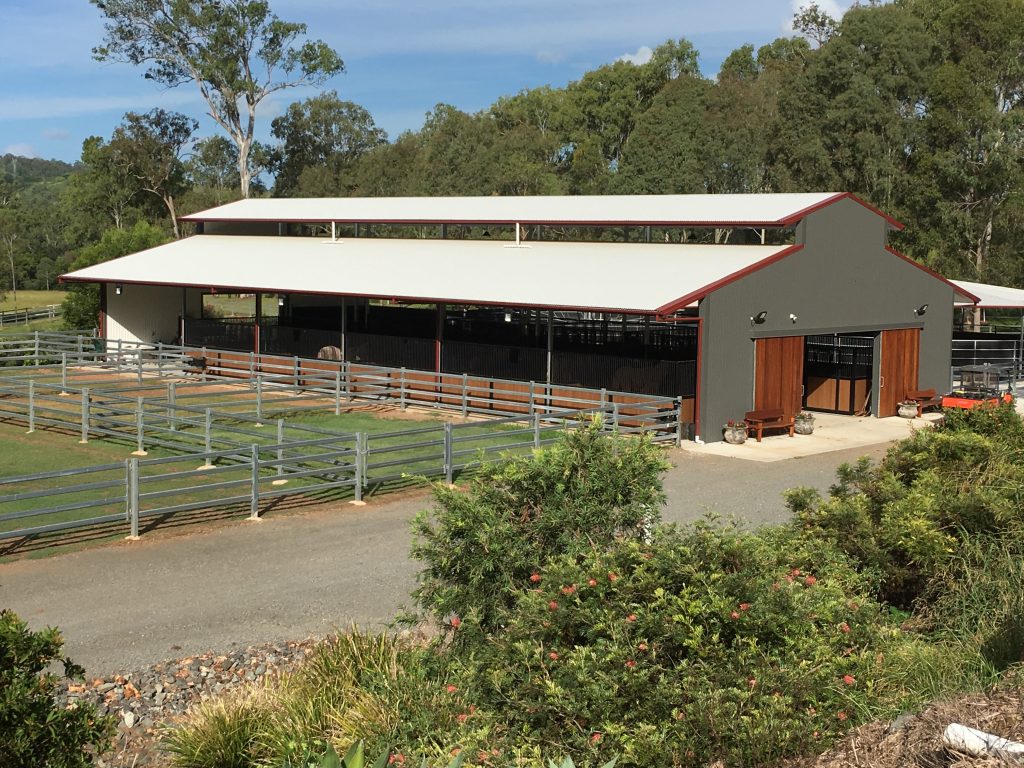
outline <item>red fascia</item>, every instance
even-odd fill
[[[899,231],[904,229],[905,225],[854,194],[848,193],[839,193],[821,202],[792,214],[780,223],[785,226],[790,226],[794,225],[811,214],[843,199],[851,199],[875,214],[883,218],[895,229]]]

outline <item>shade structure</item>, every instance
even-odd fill
[[[951,282],[959,288],[979,298],[977,303],[959,297],[955,306],[974,307],[985,309],[1010,308],[1019,308],[1024,309],[1024,289],[1020,289],[966,281],[952,280]]]
[[[811,212],[846,198],[851,198],[883,216],[892,228],[902,228],[901,224],[848,193],[817,192],[812,193],[655,195],[422,197],[334,198],[267,198],[242,200],[183,217],[187,221],[233,222],[354,222],[452,224],[652,225],[710,227],[777,227],[793,225]]]
[[[329,294],[428,302],[537,307],[657,314],[675,311],[723,284],[798,250],[800,246],[650,244],[539,242],[519,246],[503,241],[411,240],[361,238],[335,241],[325,238],[198,235],[67,274],[63,279],[69,281],[208,287],[223,290]]]

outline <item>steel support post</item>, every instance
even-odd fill
[[[81,394],[81,436],[80,443],[88,443],[89,434],[90,402],[89,387],[83,387]]]
[[[136,455],[142,456],[146,455],[144,444],[144,411],[145,403],[144,398],[140,396],[137,399],[136,424],[137,438],[137,444]]]
[[[35,431],[35,409],[34,405],[35,393],[35,380],[30,380],[28,384],[28,433],[30,434]]]
[[[62,351],[61,356],[61,395],[67,395],[67,353]]]
[[[277,457],[278,463],[277,470],[277,474],[280,479],[284,474],[284,468],[283,463],[284,451],[283,447],[284,439],[284,419],[277,419]]]
[[[263,377],[262,374],[255,377],[256,405],[256,426],[262,426],[263,412]]]
[[[339,368],[335,373],[334,411],[335,415],[340,415],[341,407],[340,403],[341,399],[341,378],[342,374],[340,366]]]
[[[172,381],[167,384],[167,397],[169,405],[168,410],[169,431],[176,431],[176,383]]]
[[[251,444],[251,481],[250,520],[259,520],[259,447],[257,444]]]
[[[540,414],[535,412],[533,415],[533,439],[534,447],[539,449],[540,445],[541,432],[540,423]]]
[[[399,394],[400,410],[405,411],[407,406],[406,403],[406,368],[402,367],[400,370],[399,385]]]
[[[130,531],[129,540],[137,540],[139,537],[139,519],[140,515],[139,502],[140,493],[139,488],[139,461],[136,457],[128,460],[128,471],[127,476],[128,484],[127,503],[130,526]]]
[[[462,385],[461,400],[461,414],[463,418],[466,418],[468,414],[468,374],[463,373],[461,387]]]

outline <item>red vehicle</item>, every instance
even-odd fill
[[[1010,403],[1014,402],[1014,379],[1009,368],[986,365],[966,366],[961,369],[961,385],[942,397],[942,408],[953,408],[972,409],[984,403],[996,405],[1001,402]]]

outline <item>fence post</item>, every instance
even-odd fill
[[[172,432],[176,430],[176,383],[172,381],[167,384],[167,394],[169,405],[168,411],[169,423],[169,428]]]
[[[683,401],[681,397],[676,399],[676,447],[681,447],[683,439]]]
[[[263,377],[262,374],[255,376],[256,394],[256,427],[262,426],[262,413],[263,415],[262,401]]]
[[[81,394],[81,438],[79,442],[83,444],[88,443],[89,431],[89,416],[90,404],[89,387],[83,387]]]
[[[77,352],[80,364],[82,361],[82,357],[84,352],[83,343],[83,338],[81,334],[77,334]]]
[[[130,534],[128,540],[139,540],[139,462],[138,458],[127,459],[127,509],[130,525]]]
[[[343,361],[342,365],[345,382],[345,388],[347,399],[350,403],[355,398],[352,391],[351,372],[351,364],[347,361]]]
[[[533,416],[533,440],[535,449],[540,447],[540,415],[534,411]]]
[[[143,379],[143,351],[141,347],[137,347],[135,351],[135,357],[137,372],[137,383],[141,386]]]
[[[619,404],[612,402],[612,410],[613,432],[618,433],[619,429]]]
[[[207,380],[207,366],[203,364],[201,374],[201,381],[206,382]],[[201,349],[201,356],[204,361],[207,359],[207,349],[205,345]]]
[[[40,354],[39,335],[39,331],[34,331],[34,354],[35,364],[37,367],[40,363]],[[26,314],[26,323],[27,321],[27,312]]]
[[[251,444],[251,488],[250,515],[248,519],[254,521],[259,519],[259,448],[258,444]]]
[[[67,352],[61,352],[61,395],[67,395]]]
[[[283,477],[284,473],[283,459],[284,455],[283,442],[284,444],[284,419],[279,418],[277,421],[277,457],[278,463],[277,470],[277,474],[279,478]],[[280,480],[279,483],[282,484],[288,481]]]
[[[533,415],[535,412],[535,383],[532,379],[529,383],[529,414]]]
[[[137,437],[137,449],[134,455],[143,456],[147,455],[144,446],[144,412],[145,402],[144,397],[140,396],[137,400],[136,425]]]
[[[400,372],[399,384],[400,390],[399,394],[400,406],[400,410],[405,411],[406,409],[406,377],[405,379],[406,367],[401,367]]]
[[[162,342],[157,342],[157,364],[158,376],[163,379],[163,359],[164,355],[163,346]]]
[[[463,418],[466,418],[468,414],[468,374],[464,373],[462,375],[462,392],[461,413]]]
[[[293,385],[296,389],[299,388],[300,381],[300,377],[299,373],[300,369],[299,359],[298,356],[293,356]]]
[[[607,405],[607,389],[603,387],[600,391],[600,406],[603,411]]]
[[[340,366],[339,369],[335,371],[335,382],[334,405],[334,412],[336,416],[340,415],[341,381],[342,372]]]
[[[359,506],[364,505],[363,498],[363,484],[365,473],[365,433],[356,433],[355,438],[355,472],[354,499],[351,503]]]
[[[212,423],[212,410],[206,407],[205,412],[204,437],[204,452],[208,454],[212,453],[212,441],[211,437]],[[213,465],[210,456],[207,456],[204,463],[203,468],[212,468]]]
[[[249,380],[251,383],[255,374],[255,354],[252,350],[249,353]]]
[[[117,354],[116,370],[119,374],[121,372],[122,364],[123,344],[123,340],[119,338],[117,341],[117,349],[116,356]]]
[[[453,485],[453,465],[452,426],[451,422],[446,421],[444,424],[444,464],[445,480],[449,485]]]
[[[30,380],[28,384],[28,433],[30,434],[35,431],[35,410],[34,406],[35,384],[35,380]]]

